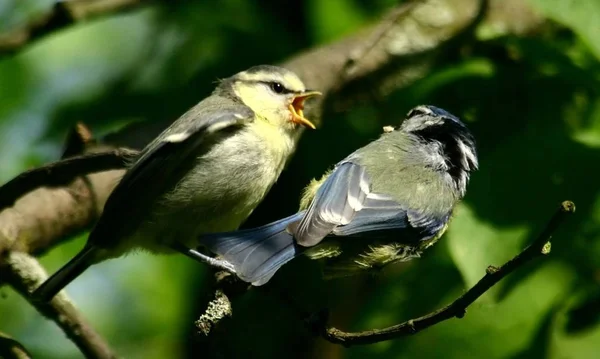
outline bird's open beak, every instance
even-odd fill
[[[318,91],[308,91],[308,90],[301,93],[296,94],[291,104],[289,105],[289,109],[292,115],[291,121],[295,123],[312,129],[316,129],[314,124],[304,117],[303,111],[304,107],[304,102],[307,98],[318,95],[322,95],[322,93]]]

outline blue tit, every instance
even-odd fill
[[[454,207],[464,197],[471,172],[479,168],[474,138],[465,125],[455,116],[442,109],[432,106],[418,106],[410,111],[400,126],[384,128],[384,133],[376,140],[350,154],[319,180],[314,180],[305,188],[299,213],[258,228],[202,236],[200,243],[232,265],[239,278],[256,286],[266,284],[280,267],[299,255],[322,261],[325,279],[381,268],[388,264],[417,257],[440,238],[446,229]]]
[[[221,81],[211,95],[194,106],[142,150],[106,202],[102,216],[89,235],[87,243],[80,253],[39,287],[33,294],[34,299],[48,301],[60,290],[92,265],[140,249],[156,253],[182,252],[188,255],[192,244],[203,233],[230,231],[237,229],[263,199],[279,176],[295,146],[294,138],[301,126],[316,128],[303,114],[305,100],[321,93],[306,89],[300,78],[292,72],[280,67],[262,65],[253,67]]]

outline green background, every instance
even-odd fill
[[[377,137],[383,125],[398,123],[410,108],[423,103],[438,105],[463,118],[477,139],[481,169],[473,175],[467,196],[457,209],[448,234],[419,260],[394,266],[377,275],[337,280],[315,290],[315,298],[326,292],[333,324],[347,330],[379,328],[419,316],[446,304],[479,279],[488,265],[499,265],[520,251],[541,229],[562,199],[574,200],[578,213],[555,234],[551,256],[523,267],[472,305],[463,320],[452,319],[411,337],[348,349],[316,339],[284,302],[257,290],[234,302],[234,318],[225,323],[210,343],[195,334],[193,323],[210,296],[209,274],[202,266],[179,256],[152,257],[142,253],[94,266],[66,289],[85,316],[120,355],[129,358],[228,357],[287,358],[595,358],[600,351],[600,204],[598,172],[600,150],[600,1],[526,0],[535,11],[551,20],[529,35],[514,35],[485,21],[476,31],[474,40],[441,58],[424,78],[387,96],[382,103],[357,106],[342,112],[326,111],[324,126],[317,131],[304,133],[298,152],[275,189],[246,225],[262,224],[294,212],[302,186],[356,148]],[[8,181],[21,171],[59,158],[66,133],[76,121],[84,121],[98,135],[107,135],[134,121],[161,125],[176,118],[212,90],[214,81],[256,64],[280,62],[303,49],[339,39],[378,19],[396,1],[336,0],[287,3],[279,1],[210,0],[181,2],[171,7],[152,6],[71,26],[41,39],[13,55],[0,57],[0,182]],[[7,286],[0,289],[0,330],[22,342],[38,358],[80,358],[80,354],[53,322],[47,321]],[[0,32],[8,32],[51,7],[51,1],[0,0]],[[51,273],[60,267],[84,244],[84,235],[54,249],[40,260]],[[312,286],[292,279],[286,284],[310,298]],[[146,137],[127,138],[144,143]]]

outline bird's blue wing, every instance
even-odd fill
[[[330,235],[337,236],[357,237],[366,236],[402,236],[403,241],[419,240],[429,239],[441,230],[449,218],[449,214],[439,215],[433,215],[403,206],[388,195],[371,192],[372,186],[365,168],[357,163],[346,162],[337,166],[319,189],[301,221],[290,226],[298,243],[303,246],[314,246]]]
[[[409,224],[405,209],[388,196],[375,194],[369,194],[363,204],[362,209],[358,212],[350,223],[336,227],[331,233],[337,236],[351,236],[362,233],[383,231],[395,228],[406,228]]]
[[[194,113],[194,108],[183,116],[198,116],[195,120],[177,122],[170,128],[156,139],[152,144],[147,146],[132,166],[128,170],[111,194],[105,205],[103,214],[90,236],[90,243],[102,247],[110,247],[121,238],[131,233],[145,216],[153,203],[163,194],[173,186],[196,164],[194,159],[202,152],[202,146],[209,148],[211,142],[216,139],[228,129],[232,130],[250,122],[254,119],[254,114],[248,107],[240,106],[230,106],[226,109],[215,108],[201,113]],[[125,221],[122,216],[128,216]]]
[[[450,212],[440,215],[435,215],[413,210],[409,210],[407,213],[407,218],[412,228],[416,229],[420,240],[427,240],[437,235],[442,230],[449,220],[452,212]]]
[[[449,214],[437,216],[412,210],[407,210],[391,199],[385,199],[379,197],[375,199],[368,198],[363,209],[355,215],[354,219],[347,225],[337,227],[332,231],[332,235],[342,237],[354,237],[387,238],[396,237],[400,241],[407,243],[430,239],[436,235],[443,229],[449,218]]]
[[[309,247],[317,244],[338,226],[350,223],[358,211],[360,211],[371,188],[368,176],[363,166],[350,162],[345,162],[338,165],[318,190],[305,215],[299,223],[290,227],[298,243],[303,246]]]

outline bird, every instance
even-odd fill
[[[305,99],[321,95],[319,91],[307,90],[301,79],[293,72],[283,67],[268,65],[258,65],[219,81],[213,92],[190,109],[148,144],[132,162],[107,200],[102,214],[90,233],[83,249],[32,293],[33,300],[45,302],[50,301],[59,291],[94,264],[140,250],[145,250],[155,254],[179,252],[202,261],[217,261],[194,250],[199,234],[236,230],[263,199],[278,178],[295,147],[294,138],[301,127],[315,129],[315,125],[304,116]]]
[[[322,263],[322,273],[325,280],[378,270],[392,263],[419,257],[424,250],[436,243],[446,230],[454,208],[465,196],[471,173],[479,168],[474,136],[459,118],[443,109],[429,105],[421,105],[410,110],[399,126],[386,126],[378,138],[344,158],[318,180],[313,180],[304,190],[297,213],[269,224],[254,228],[202,235],[199,239],[200,244],[230,264],[239,278],[255,286],[265,285],[281,267],[302,254]]]

